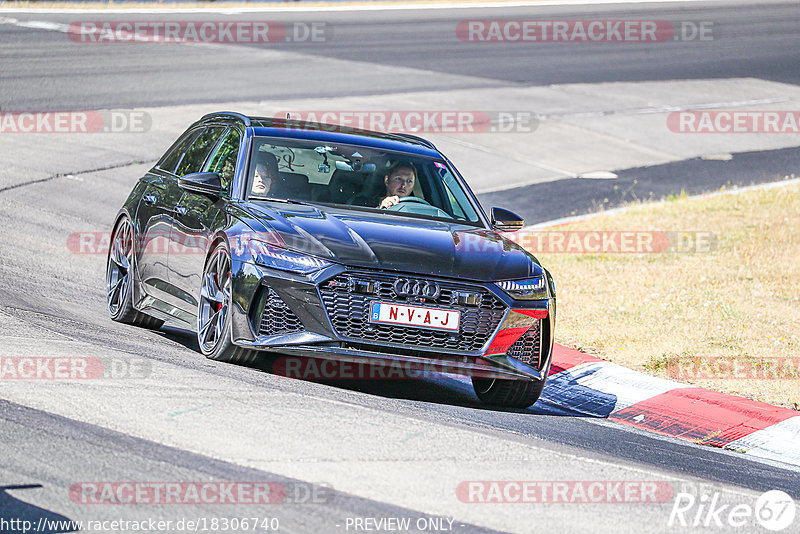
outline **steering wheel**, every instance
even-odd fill
[[[410,213],[414,214],[450,218],[448,214],[439,208],[432,205],[423,198],[412,196],[400,198],[399,199],[398,203],[386,209],[392,211]]]
[[[397,211],[404,207],[403,204],[408,204],[409,207],[415,204],[421,204],[425,206],[431,206],[431,204],[422,198],[413,196],[399,198],[398,203],[393,205],[386,209],[388,210]]]

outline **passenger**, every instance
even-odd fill
[[[401,198],[412,196],[414,187],[416,182],[416,171],[412,164],[406,163],[397,163],[390,168],[385,177],[386,195],[380,202],[378,207],[384,209],[392,206],[398,204]]]
[[[260,153],[257,157],[254,174],[253,183],[251,191],[254,195],[264,196],[268,195],[271,190],[273,185],[279,178],[279,174],[277,158],[273,154],[267,153]]]
[[[235,173],[235,160],[233,155],[229,155],[225,160],[223,167],[220,172],[221,183],[226,190],[233,178]]]

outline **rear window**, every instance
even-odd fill
[[[173,173],[180,162],[186,150],[191,144],[197,136],[201,133],[202,129],[198,128],[187,133],[163,156],[157,165],[158,168],[168,172]]]
[[[215,146],[225,128],[221,126],[214,126],[204,129],[195,139],[178,164],[174,174],[180,177],[190,173],[199,172],[211,151]]]

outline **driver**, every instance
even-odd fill
[[[401,162],[390,168],[385,177],[386,195],[380,202],[379,208],[385,209],[397,204],[400,198],[412,196],[416,180],[416,169],[410,164]]]

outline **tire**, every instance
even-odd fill
[[[107,294],[107,307],[110,317],[113,321],[151,329],[159,329],[165,322],[135,310],[132,301],[133,275],[134,271],[133,264],[135,255],[133,245],[133,228],[130,221],[127,217],[123,217],[117,225],[112,235],[107,262],[106,286]]]
[[[227,244],[223,242],[216,245],[209,255],[204,269],[197,315],[197,339],[200,350],[206,357],[212,360],[244,365],[252,365],[257,358],[259,352],[234,345],[231,340],[231,319],[230,315],[231,295],[231,255]]]
[[[472,377],[473,387],[478,398],[486,404],[508,408],[526,408],[534,405],[542,393],[546,380],[539,381],[533,380],[512,380]]]

